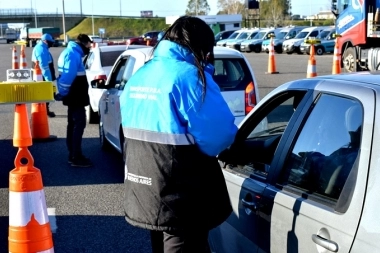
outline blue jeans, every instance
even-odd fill
[[[68,118],[67,133],[66,144],[69,152],[69,156],[74,158],[82,156],[82,148],[81,146],[82,142],[82,138],[86,124],[86,118],[85,107],[74,107],[68,106]]]

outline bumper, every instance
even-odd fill
[[[296,50],[295,49],[293,45],[283,45],[282,50],[284,51],[282,52],[288,53],[292,53]]]
[[[248,45],[240,45],[240,51],[245,52],[249,52],[252,50],[250,50]]]

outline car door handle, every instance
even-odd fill
[[[257,204],[255,202],[251,202],[244,200],[246,199],[241,199],[242,203],[243,206],[253,211],[256,211],[257,209]]]
[[[333,241],[326,239],[318,235],[314,234],[313,233],[312,238],[313,242],[322,247],[332,252],[338,252],[338,250],[339,248],[337,243]]]

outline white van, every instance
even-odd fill
[[[301,54],[303,53],[300,50],[300,46],[302,42],[306,39],[310,38],[311,37],[317,37],[321,31],[325,29],[327,27],[322,26],[320,27],[311,27],[305,28],[297,34],[295,38],[287,40],[284,41],[283,44],[282,48],[284,53],[290,54],[294,53]]]

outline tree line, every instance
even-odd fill
[[[258,26],[256,21],[259,21],[259,25],[263,27],[267,27],[271,26],[276,27],[288,25],[291,19],[292,14],[291,9],[291,0],[260,0],[260,9],[247,9],[244,0],[218,0],[217,5],[219,12],[216,14],[242,14],[244,20],[251,20],[250,26]],[[208,4],[207,0],[189,0],[186,11],[186,15],[207,15],[210,11],[210,7]],[[252,20],[254,21],[252,24]]]

